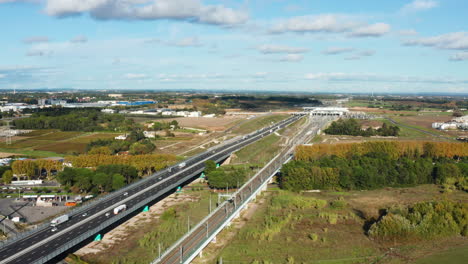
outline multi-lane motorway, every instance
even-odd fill
[[[61,254],[69,248],[79,244],[90,237],[97,234],[100,230],[115,224],[122,216],[141,209],[142,204],[159,199],[169,192],[174,191],[176,187],[188,181],[203,171],[205,161],[210,160],[220,161],[241,148],[260,139],[265,136],[292,123],[303,116],[293,116],[278,123],[244,136],[235,139],[191,158],[183,162],[184,164],[178,164],[156,173],[140,181],[87,205],[85,210],[78,211],[70,215],[70,220],[58,226],[58,230],[54,232],[51,227],[46,226],[41,228],[25,237],[6,244],[0,248],[0,264],[27,263],[42,263],[49,262],[52,258]],[[128,210],[118,215],[113,214],[113,208],[122,204],[126,204]]]

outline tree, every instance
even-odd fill
[[[97,173],[103,173],[112,175],[116,174],[120,174],[121,175],[125,178],[125,182],[128,184],[132,182],[138,178],[138,172],[136,168],[132,166],[128,165],[120,164],[112,164],[108,165],[103,165],[99,166],[96,170]]]
[[[125,186],[125,177],[120,174],[116,174],[112,175],[112,188],[113,190],[117,190]]]
[[[209,160],[205,162],[205,171],[204,169],[205,174],[208,174],[215,170],[216,170],[216,165],[215,161],[211,160]]]
[[[18,179],[21,176],[26,176],[29,181],[33,175],[34,177],[36,170],[36,165],[34,161],[28,160],[17,160],[12,163],[12,167],[13,173],[17,175]]]
[[[95,147],[91,148],[88,152],[88,154],[93,155],[91,154],[96,154],[109,155],[113,154],[113,151],[109,148],[111,147],[106,146],[103,146],[99,147]]]
[[[64,170],[57,175],[57,180],[63,185],[71,186],[74,185],[76,176],[77,175],[76,170],[76,169],[68,167],[65,167]]]
[[[13,178],[13,174],[12,170],[8,170],[3,173],[2,177],[4,184],[10,184]]]
[[[101,192],[110,191],[110,190],[112,187],[112,182],[113,178],[112,175],[110,176],[104,173],[96,173],[93,178],[93,184],[97,185],[97,186],[100,191]]]

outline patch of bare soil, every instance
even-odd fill
[[[212,263],[214,262],[218,252],[228,244],[245,224],[251,219],[258,208],[261,205],[265,202],[265,198],[263,197],[258,200],[254,202],[249,203],[247,208],[242,211],[239,217],[233,220],[229,227],[224,229],[216,238],[216,239],[209,244],[203,251],[202,255],[195,258],[192,262],[193,264]]]
[[[82,257],[89,254],[104,254],[106,250],[108,250],[114,247],[119,247],[120,242],[123,242],[133,233],[132,230],[143,225],[147,225],[157,221],[161,215],[167,208],[190,201],[193,201],[199,198],[184,194],[175,194],[175,193],[150,207],[148,212],[143,212],[132,218],[104,235],[101,241],[92,242],[75,252],[75,255]]]
[[[183,117],[171,119],[155,119],[154,121],[164,122],[168,122],[172,120],[176,120],[179,124],[179,126],[184,127],[189,127],[203,129],[211,131],[223,131],[230,127],[232,123],[237,121],[246,117],[230,116],[225,116],[223,117],[208,118],[202,117]]]

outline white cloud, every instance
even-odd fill
[[[4,74],[0,74],[0,79],[5,78],[7,76]]]
[[[401,30],[397,32],[398,35],[403,36],[414,36],[418,34],[418,32],[413,29],[409,29],[407,30]]]
[[[403,13],[407,13],[420,11],[427,10],[434,8],[438,6],[438,2],[431,0],[415,0],[403,6],[401,10],[399,10]]]
[[[6,3],[21,2],[38,2],[41,0],[0,0],[0,4],[2,3]]]
[[[383,23],[377,23],[375,24],[369,25],[357,28],[352,31],[348,36],[355,37],[379,37],[389,32],[391,28],[390,25]]]
[[[457,79],[445,77],[427,77],[405,76],[380,75],[376,74],[364,73],[352,73],[332,72],[330,73],[309,73],[304,75],[304,79],[309,80],[316,80],[335,81],[339,82],[343,81],[362,82],[376,82],[399,83],[419,83],[454,84],[461,84],[468,83],[468,80]]]
[[[339,15],[329,14],[313,16],[301,16],[295,17],[285,20],[280,21],[271,28],[270,32],[274,33],[297,32],[303,33],[304,32],[325,32],[330,33],[343,32],[347,31],[356,26],[356,23],[350,21],[343,16]]]
[[[27,44],[42,43],[49,42],[49,38],[46,36],[34,36],[27,38],[22,41]]]
[[[441,49],[465,50],[468,50],[468,32],[456,32],[430,37],[414,39],[405,41],[403,44],[407,46],[422,46],[433,47]]]
[[[171,45],[181,47],[193,47],[202,46],[197,37],[186,37],[188,38],[184,38],[171,43],[168,43],[168,45]]]
[[[330,47],[332,48],[327,48],[327,49],[322,51],[322,54],[329,55],[335,55],[339,54],[346,53],[354,51],[354,48],[335,47],[334,47]]]
[[[375,52],[374,50],[366,50],[359,52],[358,55],[361,56],[372,56],[376,53]]]
[[[279,53],[288,53],[292,54],[299,53],[304,53],[310,51],[306,48],[294,47],[279,45],[262,45],[257,47],[257,49],[262,53],[266,54]]]
[[[40,57],[44,56],[48,56],[52,55],[53,52],[48,50],[47,50],[34,49],[29,51],[25,54],[28,56],[36,56]]]
[[[124,78],[127,79],[135,80],[136,79],[144,79],[148,77],[146,74],[134,73],[128,73],[124,75]]]
[[[370,24],[359,21],[354,17],[336,14],[322,14],[324,15],[312,16],[300,16],[278,21],[269,29],[270,33],[277,34],[289,32],[304,33],[344,33],[349,32],[348,36],[355,37],[377,37],[385,34],[390,31],[390,25],[382,23]]]
[[[78,35],[80,36],[77,36],[72,39],[71,40],[72,43],[86,43],[88,41],[87,37],[83,35]]]
[[[298,62],[303,60],[304,56],[301,54],[288,54],[286,55],[280,59],[280,61],[291,62]]]
[[[45,11],[52,16],[63,17],[83,14],[88,13],[92,17],[96,19],[107,20],[111,19],[124,20],[156,20],[160,19],[181,20],[197,23],[211,24],[216,25],[233,25],[245,23],[250,16],[244,11],[231,9],[222,5],[205,5],[199,0],[47,0]]]
[[[461,53],[457,53],[449,58],[451,59],[449,60],[456,61],[461,61],[468,60],[468,52],[459,52]]]

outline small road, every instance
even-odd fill
[[[413,127],[400,123],[388,117],[383,117],[392,123],[396,125],[411,129],[427,134],[438,138],[448,139],[449,140],[453,140],[453,138],[448,137],[440,135],[437,134],[432,132],[428,131]]]

